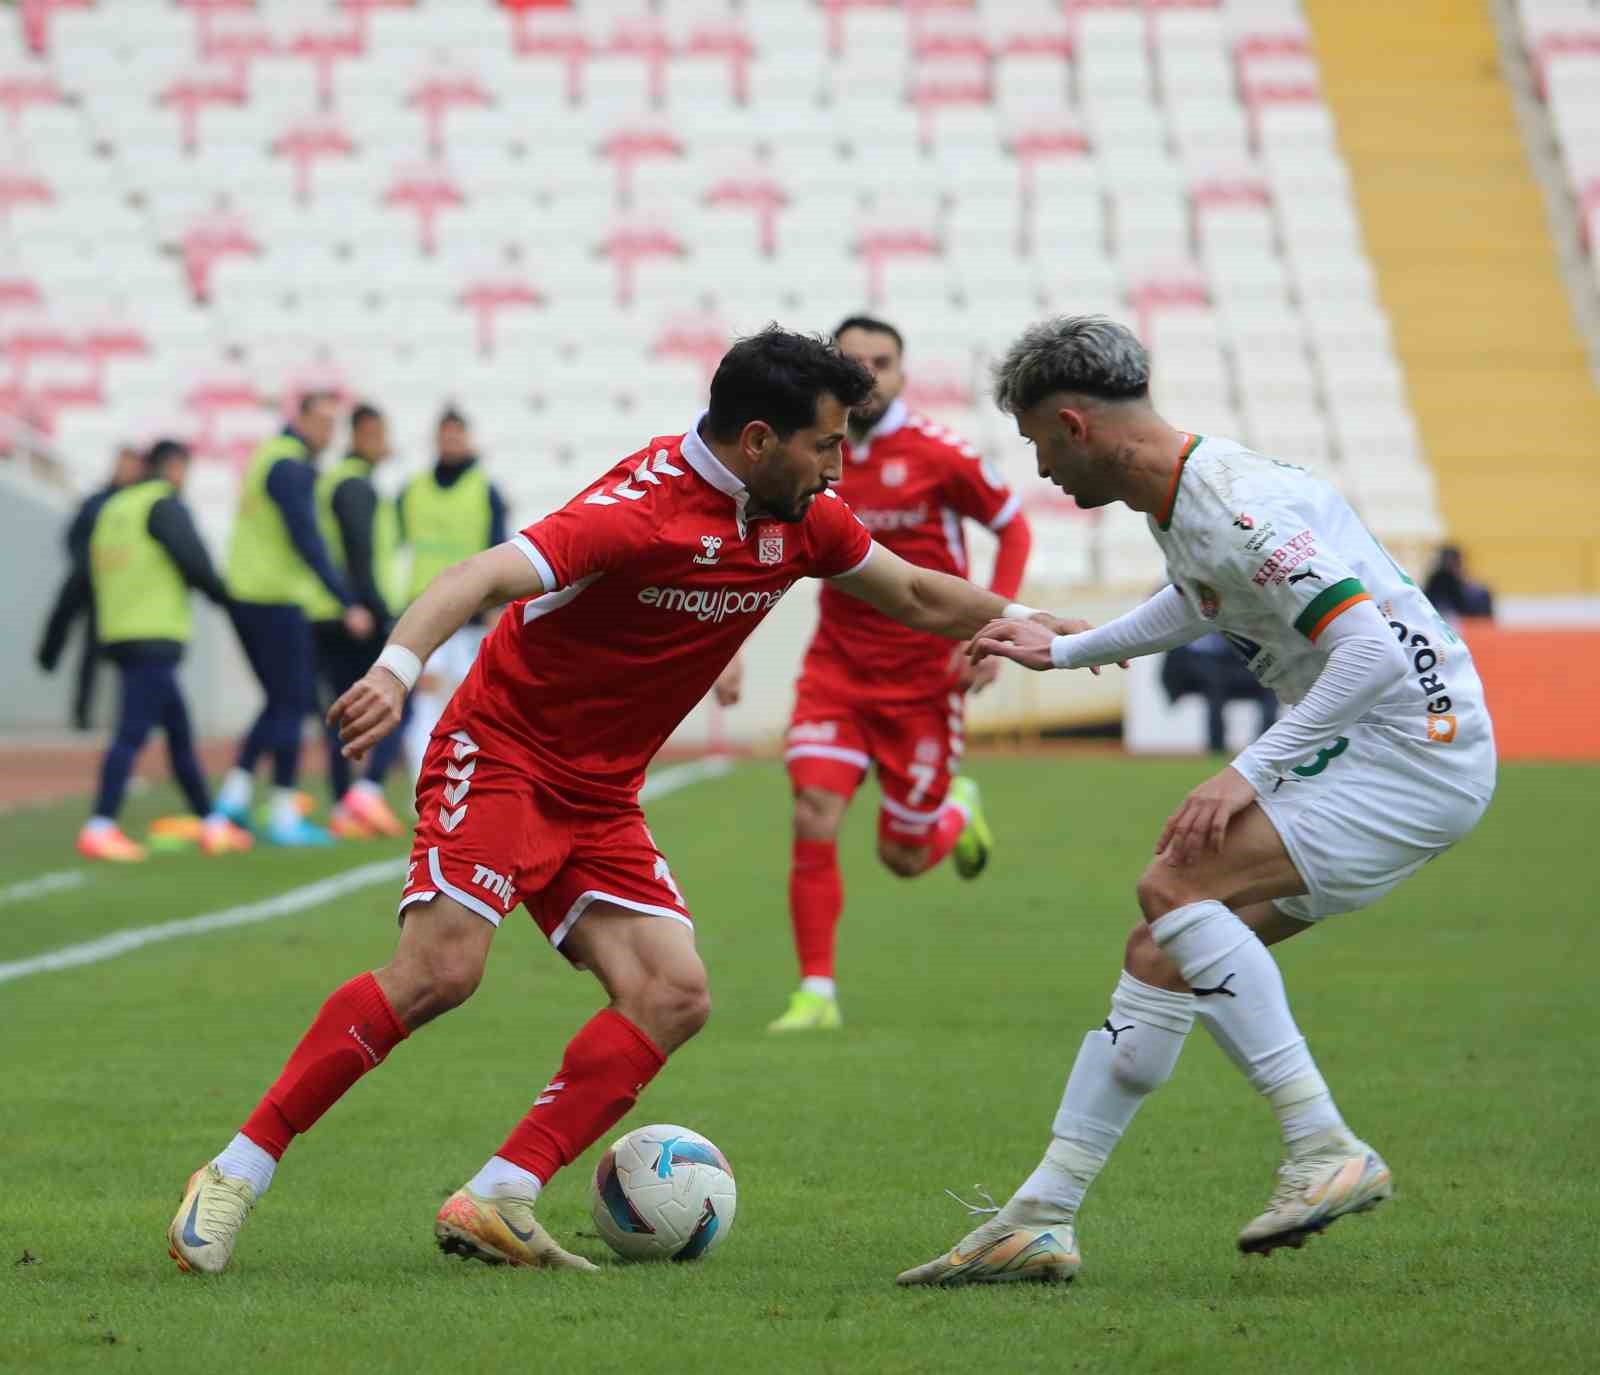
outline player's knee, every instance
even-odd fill
[[[843,799],[836,794],[815,787],[801,787],[796,790],[794,800],[794,827],[796,836],[801,840],[814,841],[829,841],[836,837],[843,810]]]
[[[927,851],[926,847],[910,847],[893,842],[880,840],[878,850],[879,859],[890,872],[901,878],[915,877],[926,869]]]
[[[704,970],[684,970],[661,974],[650,980],[641,993],[648,1006],[648,1023],[664,1041],[663,1049],[670,1050],[690,1039],[703,1028],[710,1016],[711,1004],[709,989]]]
[[[1136,884],[1136,896],[1146,921],[1152,921],[1196,899],[1184,874],[1176,865],[1156,858],[1147,867]]]
[[[1124,970],[1133,978],[1154,988],[1183,991],[1186,987],[1174,964],[1155,942],[1147,923],[1139,922],[1131,930],[1125,946]]]

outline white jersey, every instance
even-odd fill
[[[1493,746],[1481,684],[1467,648],[1334,488],[1298,467],[1268,459],[1229,439],[1201,438],[1191,444],[1163,512],[1150,518],[1151,530],[1165,556],[1170,578],[1197,611],[1220,631],[1244,657],[1256,678],[1288,704],[1299,702],[1321,672],[1327,656],[1317,645],[1323,630],[1344,610],[1363,599],[1375,602],[1405,650],[1412,671],[1360,719],[1395,729],[1414,742]]]

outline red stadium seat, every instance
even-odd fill
[[[358,20],[350,28],[342,30],[305,30],[295,35],[286,46],[288,52],[309,62],[316,69],[318,102],[324,108],[331,108],[334,102],[333,72],[337,63],[359,57],[366,51],[365,31]]]
[[[56,11],[66,9],[88,9],[94,7],[95,0],[19,0],[18,7],[26,44],[33,53],[43,56],[50,53],[49,36],[50,19]]]
[[[426,77],[409,92],[406,103],[422,112],[427,129],[428,150],[431,156],[440,157],[444,151],[443,139],[445,118],[451,110],[465,108],[487,108],[493,101],[492,93],[474,76],[467,74],[452,74],[442,73]]]
[[[294,123],[271,144],[272,152],[293,162],[295,170],[295,198],[303,205],[311,200],[311,177],[314,164],[324,158],[349,158],[355,153],[355,143],[343,127],[333,120],[313,119]]]
[[[616,198],[619,206],[629,206],[632,201],[634,168],[643,160],[662,158],[682,158],[685,146],[670,132],[661,128],[636,127],[618,130],[607,136],[599,146],[600,155],[614,163],[616,174]]]
[[[887,264],[896,259],[937,257],[940,253],[940,244],[932,231],[920,226],[867,227],[859,232],[854,242],[854,249],[865,261],[868,273],[867,288],[869,303],[876,307],[885,299],[884,280]]]
[[[568,103],[578,104],[583,98],[585,68],[595,55],[595,47],[585,30],[566,17],[565,7],[541,5],[513,6],[513,53],[521,59],[558,62],[563,70]],[[535,22],[533,15],[547,15],[557,11],[563,16],[560,20]]]
[[[185,269],[193,295],[197,301],[209,301],[211,272],[218,260],[233,255],[252,255],[261,252],[261,245],[240,219],[228,214],[207,215],[192,225],[182,236],[181,248]]]
[[[0,221],[9,219],[10,212],[23,205],[49,205],[54,203],[56,198],[51,186],[41,176],[21,168],[0,168]]]
[[[43,73],[0,76],[0,110],[4,110],[12,131],[16,132],[21,121],[22,112],[29,107],[39,105],[54,105],[63,103],[64,94],[53,76]]]
[[[720,58],[727,60],[733,100],[744,105],[749,99],[749,68],[756,55],[756,45],[745,28],[733,25],[704,25],[695,29],[677,51],[679,55],[688,59]]]
[[[476,314],[479,351],[484,354],[493,353],[495,348],[494,327],[498,312],[507,309],[539,307],[545,303],[545,297],[535,288],[524,281],[516,279],[477,280],[461,292],[461,304]]]
[[[638,264],[651,259],[685,256],[687,248],[683,241],[668,228],[654,224],[624,224],[614,228],[599,244],[600,253],[614,262],[616,270],[616,304],[626,307],[634,301]]]
[[[465,205],[466,199],[460,187],[446,170],[438,167],[420,167],[398,175],[382,196],[382,204],[414,211],[418,216],[421,250],[431,255],[437,245],[437,228],[439,215],[446,209]]]
[[[244,79],[236,73],[197,72],[172,81],[159,95],[158,104],[177,110],[180,118],[182,143],[185,151],[193,152],[199,146],[199,122],[202,111],[211,108],[240,108],[245,104],[248,93]]]
[[[726,177],[713,184],[705,193],[705,204],[712,206],[734,206],[753,211],[756,215],[761,253],[770,257],[777,252],[777,223],[779,212],[789,204],[790,197],[775,178],[759,171]]]
[[[698,367],[708,382],[715,371],[730,342],[731,331],[715,319],[700,312],[670,318],[652,342],[650,351],[654,357],[683,359]]]

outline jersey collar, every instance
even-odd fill
[[[1202,436],[1197,434],[1187,436],[1187,441],[1180,455],[1162,508],[1156,515],[1156,523],[1163,532],[1169,528],[1173,515],[1183,473],[1187,462],[1202,441]]]
[[[680,448],[683,458],[696,473],[714,488],[732,498],[736,508],[736,522],[741,540],[747,533],[746,510],[749,498],[748,488],[709,448],[699,434],[699,426],[707,412],[702,411],[682,438]]]
[[[872,446],[877,440],[888,437],[903,428],[909,418],[910,410],[902,398],[896,398],[886,410],[882,418],[868,433],[859,445],[851,443],[848,452],[854,462],[863,462],[869,457]]]

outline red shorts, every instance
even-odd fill
[[[833,689],[813,678],[802,678],[786,739],[785,759],[793,787],[813,787],[851,797],[872,765],[876,766],[881,793],[880,837],[914,846],[930,837],[964,747],[964,696],[951,690],[928,700],[894,704],[853,701],[848,689]]]
[[[434,737],[425,756],[416,801],[419,816],[400,911],[443,893],[495,925],[520,902],[556,948],[592,903],[609,903],[645,914],[667,917],[693,928],[684,900],[636,805],[597,813],[576,809],[533,775],[526,762],[482,750],[466,731]]]

